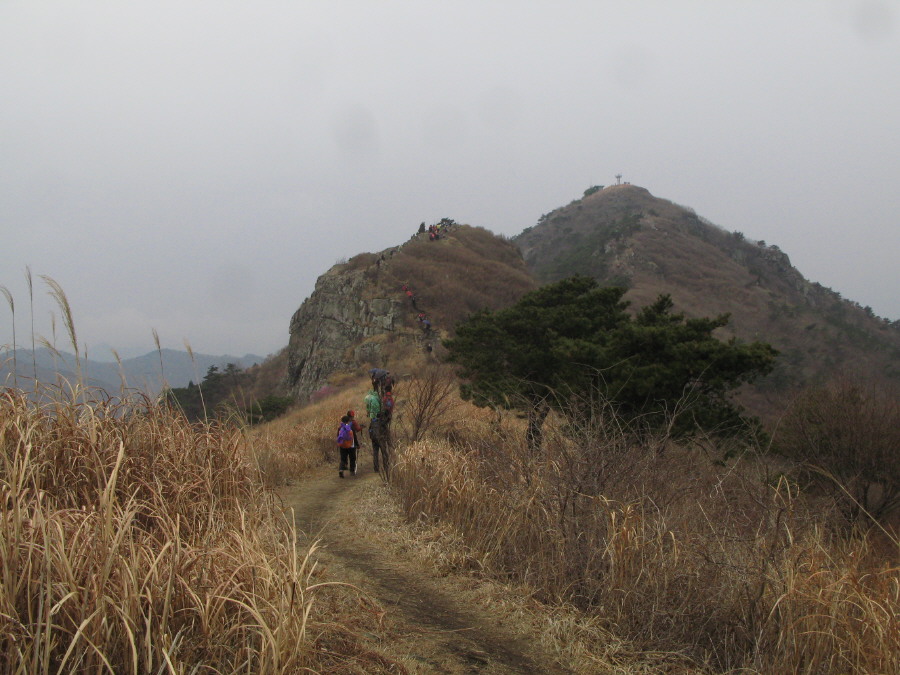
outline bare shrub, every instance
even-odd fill
[[[426,432],[440,432],[453,423],[448,414],[456,402],[456,381],[450,369],[438,365],[432,364],[424,367],[410,380],[404,383],[405,397],[402,415],[402,426],[407,442],[414,443],[421,439]]]
[[[809,389],[798,397],[786,415],[774,440],[776,450],[788,457],[799,461],[802,479],[812,483],[831,496],[849,522],[855,522],[864,516],[879,520],[900,506],[900,398],[895,390],[878,389],[847,377],[841,377],[826,385]]]

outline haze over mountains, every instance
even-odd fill
[[[263,361],[263,357],[250,354],[239,357],[226,355],[218,356],[194,353],[193,358],[187,352],[169,349],[162,349],[138,357],[121,360],[121,364],[85,359],[81,359],[81,370],[84,382],[87,386],[100,388],[111,394],[119,392],[123,385],[123,379],[128,388],[155,395],[166,385],[173,387],[185,387],[190,381],[199,382],[212,365],[222,369],[230,362],[242,369]],[[78,366],[74,355],[66,352],[54,352],[44,347],[34,351],[23,349],[0,354],[0,384],[14,385],[28,392],[32,389],[35,376],[40,383],[54,385],[60,376],[71,384],[78,381]]]
[[[544,284],[576,273],[591,276],[602,282],[628,287],[626,298],[639,307],[650,303],[661,293],[671,294],[677,310],[692,316],[730,315],[731,321],[721,337],[768,341],[781,352],[775,371],[752,389],[757,409],[769,408],[773,415],[788,394],[805,385],[844,372],[886,383],[900,381],[900,323],[877,317],[872,311],[805,277],[791,263],[787,253],[763,241],[752,241],[739,232],[728,232],[701,217],[691,209],[656,197],[644,188],[627,184],[588,190],[583,198],[543,215],[538,224],[514,238],[534,276]]]

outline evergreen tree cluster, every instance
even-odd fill
[[[571,400],[601,396],[614,405],[620,416],[645,428],[666,428],[681,436],[701,429],[708,431],[734,430],[745,425],[740,408],[727,398],[733,389],[771,371],[777,352],[769,344],[718,340],[712,332],[728,323],[728,314],[712,318],[689,319],[673,310],[672,298],[665,294],[632,317],[623,298],[626,289],[600,286],[593,278],[575,276],[531,292],[513,306],[496,312],[480,311],[458,326],[456,337],[445,342],[451,362],[458,364],[463,379],[462,396],[478,405],[521,409],[529,415],[528,442],[539,446],[543,421],[552,406],[564,410]]]
[[[250,376],[242,369],[232,363],[227,363],[223,371],[216,366],[210,366],[201,383],[196,384],[192,381],[184,388],[169,388],[164,395],[167,401],[181,409],[187,418],[193,421],[205,420],[215,416],[236,414],[245,421],[252,424],[268,421],[282,415],[293,402],[291,398],[274,395],[268,395],[258,400],[248,400],[243,389],[249,384]]]

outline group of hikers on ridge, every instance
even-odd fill
[[[369,371],[372,387],[365,397],[364,402],[369,419],[368,433],[372,446],[374,471],[378,472],[381,466],[388,472],[390,428],[394,411],[393,378],[389,371],[378,368],[374,368]],[[338,430],[337,440],[340,456],[338,476],[344,479],[344,472],[349,470],[351,475],[357,475],[358,452],[361,444],[359,435],[364,427],[356,419],[355,410],[350,410],[342,417]]]
[[[371,390],[365,395],[364,402],[369,419],[368,433],[372,446],[374,471],[378,472],[381,467],[388,471],[390,428],[395,404],[393,393],[394,378],[389,371],[381,368],[372,368],[369,372],[371,380]],[[357,421],[355,411],[351,409],[342,418],[338,429],[337,442],[340,455],[338,476],[344,479],[344,472],[349,470],[351,475],[357,475],[358,452],[361,445],[359,433],[366,427]],[[405,282],[401,287],[417,314],[416,318],[426,336],[432,336],[432,324],[425,312],[418,307],[416,295]],[[435,241],[457,224],[451,218],[444,218],[438,223],[427,227],[423,221],[419,228],[419,235],[428,232],[431,241]],[[426,347],[427,351],[432,352],[430,341]],[[384,260],[384,254],[378,263]]]
[[[423,234],[428,233],[430,241],[436,241],[446,234],[452,226],[456,224],[454,220],[449,218],[442,218],[438,223],[426,227],[424,220],[420,225],[418,230],[418,234]]]
[[[401,285],[401,291],[404,292],[409,299],[414,310],[416,310],[418,313],[416,318],[426,335],[430,333],[432,326],[430,321],[424,311],[421,311],[417,303],[417,297],[406,283]]]

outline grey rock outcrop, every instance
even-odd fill
[[[327,383],[328,377],[338,371],[379,363],[382,341],[370,339],[382,334],[392,334],[395,330],[400,307],[397,298],[371,296],[378,291],[372,281],[373,267],[354,269],[346,264],[338,264],[318,279],[314,291],[294,314],[290,323],[290,337],[288,349],[287,384],[292,395],[303,401]]]

